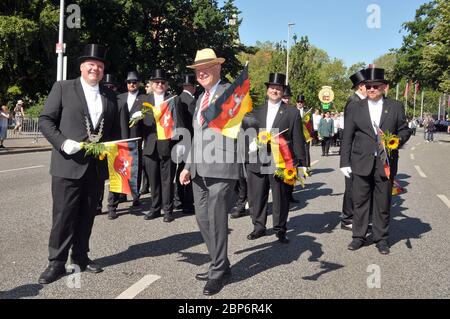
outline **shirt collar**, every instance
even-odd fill
[[[367,98],[359,92],[357,91],[354,93],[362,99],[360,100],[363,100]]]
[[[269,99],[268,103],[268,107],[269,109],[274,108],[279,108],[281,105],[282,101],[280,101],[277,103],[272,103]]]
[[[368,99],[368,101],[369,105],[376,106],[382,106],[384,101],[384,98],[379,99],[381,100],[375,101]]]
[[[214,86],[213,85],[209,91],[210,93],[210,97],[214,94],[218,87],[221,81],[220,79]]]
[[[84,77],[80,77],[80,80],[84,91],[87,91],[92,92],[94,91],[98,92],[99,91],[99,87],[98,82],[96,85],[92,86],[86,82],[83,78]]]
[[[184,90],[182,91],[188,93],[192,98],[193,96],[193,95],[190,91],[186,90]]]

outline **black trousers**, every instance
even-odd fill
[[[305,167],[310,167],[311,165],[310,151],[311,141],[305,143]]]
[[[234,189],[234,190],[237,195],[237,201],[234,207],[233,206],[233,210],[241,213],[245,212],[245,207],[247,200],[247,179],[243,177],[238,180]]]
[[[371,207],[371,200],[373,200],[372,217],[372,229],[374,242],[377,243],[381,241],[388,242],[389,232],[389,226],[392,185],[390,180],[384,174],[383,164],[379,160],[375,159],[373,170],[368,176],[362,176],[353,174],[352,195],[353,201],[353,238],[357,239],[364,240],[367,232]]]
[[[341,218],[341,222],[345,224],[352,224],[353,222],[353,209],[352,190],[353,178],[353,174],[351,174],[350,178],[345,178],[345,190],[343,200],[342,213]]]
[[[49,262],[64,265],[68,258],[69,249],[72,248],[72,259],[82,263],[88,259],[89,245],[89,241],[100,196],[100,189],[105,180],[100,180],[95,163],[91,163],[82,178],[76,180],[52,176],[52,183],[53,214],[52,227],[49,240]]]
[[[150,156],[144,155],[144,165],[147,170],[151,193],[152,203],[149,211],[150,213],[157,212],[162,210],[167,213],[171,213],[173,210],[174,184],[175,169],[176,169],[174,162],[171,160],[170,156],[159,156],[156,151]]]
[[[270,187],[272,191],[273,204],[272,209],[274,231],[277,232],[286,233],[287,229],[287,223],[289,208],[289,186],[271,174],[261,174],[249,171],[248,174],[248,194],[250,206],[250,211],[252,218],[252,222],[254,226],[254,231],[258,232],[266,230],[267,214],[267,205]]]
[[[322,147],[322,155],[327,155],[329,154],[329,150],[331,145],[331,137],[324,137],[323,136],[321,145]]]
[[[184,162],[178,164],[178,166],[176,170],[175,181],[174,202],[175,206],[181,206],[184,211],[194,211],[194,199],[193,197],[192,182],[187,185],[182,185],[179,181],[179,177],[185,166]]]

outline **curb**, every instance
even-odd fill
[[[5,155],[10,155],[28,153],[43,152],[52,150],[52,147],[42,147],[40,148],[21,149],[13,150],[0,151],[0,156]]]

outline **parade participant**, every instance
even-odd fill
[[[140,80],[136,71],[130,71],[127,75],[126,83],[128,92],[118,95],[118,106],[120,121],[120,125],[121,139],[126,139],[142,137],[141,126],[137,126],[129,127],[129,122],[132,114],[141,110],[144,96],[139,94]],[[117,209],[119,202],[126,201],[126,195],[110,192],[108,198],[108,219],[113,220],[117,218]],[[142,140],[140,140],[138,150],[139,154],[138,169],[138,178],[137,185],[140,185],[140,180],[142,168]],[[135,207],[139,206],[140,193],[132,194],[133,201],[131,207]]]
[[[345,179],[345,189],[344,193],[341,220],[341,228],[345,230],[352,230],[353,211],[352,192],[352,174],[350,177]],[[359,102],[367,97],[367,93],[364,81],[366,80],[366,70],[362,69],[350,76],[350,79],[353,85],[352,89],[355,90],[354,94],[348,98],[347,102],[344,108],[344,120],[346,115],[346,111],[349,104],[353,102]],[[345,129],[345,119],[344,121],[344,131]],[[342,147],[342,138],[341,140],[341,149]]]
[[[287,223],[289,207],[289,195],[291,186],[285,183],[279,178],[274,176],[275,168],[272,164],[270,142],[266,148],[259,149],[253,153],[257,153],[250,161],[247,166],[248,178],[248,195],[250,204],[250,211],[254,228],[252,232],[246,237],[251,241],[266,235],[267,205],[270,187],[271,188],[273,201],[272,209],[273,219],[273,227],[277,237],[281,243],[288,243],[289,240],[286,234],[287,230]],[[265,83],[267,90],[267,102],[263,105],[254,109],[253,114],[259,130],[269,132],[272,136],[282,132],[282,135],[286,141],[294,161],[293,167],[304,166],[305,159],[304,144],[304,138],[300,115],[297,109],[289,106],[282,102],[283,90],[285,87],[285,75],[278,73],[271,73],[269,77],[269,81]]]
[[[329,151],[331,144],[333,133],[333,120],[330,116],[330,112],[326,111],[324,114],[324,118],[321,119],[319,123],[318,132],[319,139],[322,141],[322,156],[329,156]]]
[[[283,91],[283,95],[282,99],[283,103],[287,105],[291,105],[291,103],[292,93],[289,85],[286,85]]]
[[[372,68],[367,70],[365,83],[367,91],[367,99],[352,103],[348,106],[345,121],[344,138],[342,148],[340,165],[342,173],[348,178],[353,175],[352,190],[353,212],[353,241],[348,245],[348,250],[357,250],[365,244],[369,221],[369,215],[371,207],[371,198],[373,202],[372,221],[373,240],[381,254],[389,254],[389,226],[392,186],[391,182],[385,168],[386,151],[382,148],[381,135],[379,130],[397,135],[399,139],[400,146],[407,142],[411,134],[408,128],[405,114],[402,104],[397,101],[384,98],[384,90],[387,82],[384,78],[384,69]]]
[[[117,95],[118,93],[118,87],[116,79],[113,74],[105,74],[104,80],[102,82],[103,85],[108,88],[115,92]]]
[[[217,56],[213,49],[208,48],[197,51],[194,64],[188,67],[195,70],[197,81],[206,91],[198,97],[193,121],[194,135],[190,155],[190,162],[186,163],[185,169],[180,174],[180,183],[186,185],[192,178],[195,206],[195,214],[200,231],[207,247],[211,261],[208,272],[196,274],[196,279],[207,281],[202,292],[206,295],[214,295],[222,289],[231,274],[230,264],[227,253],[228,243],[228,214],[232,205],[233,189],[239,177],[239,165],[236,158],[236,145],[235,140],[231,140],[205,125],[204,111],[231,85],[221,81],[221,66],[226,60]],[[214,159],[206,149],[211,146],[211,140],[214,144]]]
[[[103,77],[106,51],[103,46],[96,44],[88,44],[84,50],[84,55],[79,58],[81,77],[73,80],[55,82],[39,118],[39,127],[42,133],[53,146],[50,168],[52,180],[53,215],[52,226],[49,242],[49,264],[38,280],[40,284],[48,284],[56,280],[65,273],[65,265],[71,248],[71,263],[78,265],[81,270],[96,273],[101,272],[102,268],[88,258],[89,241],[96,212],[96,208],[100,195],[101,184],[108,178],[108,174],[106,161],[101,161],[91,156],[85,156],[81,142],[110,141],[120,137],[119,119],[117,109],[117,98],[111,90],[99,85]]]
[[[309,135],[313,132],[304,132],[305,140],[305,166],[307,169],[309,173],[310,169],[311,163],[310,152],[311,140],[307,141],[306,138],[305,134],[309,134]],[[304,121],[307,112],[305,109],[305,104],[306,100],[304,95],[298,95],[297,100],[296,106],[299,111],[302,121]],[[305,123],[305,126],[309,124],[312,128],[312,123],[310,118],[310,123]]]
[[[183,91],[179,97],[181,118],[183,116],[183,121],[190,134],[191,138],[193,135],[193,129],[192,122],[196,101],[194,95],[196,91],[195,84],[195,74],[183,74]],[[195,211],[194,206],[194,201],[192,188],[192,184],[184,185],[180,184],[179,178],[176,178],[175,184],[174,203],[176,209],[181,209],[184,214],[194,214]],[[176,176],[180,175],[184,168],[185,164],[181,159],[185,152],[190,151],[185,149],[184,145],[178,145],[175,147],[182,147],[182,151],[178,153],[179,156]]]

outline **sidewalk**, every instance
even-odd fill
[[[35,138],[31,138],[25,137],[27,138],[13,138],[4,140],[4,144],[5,148],[0,148],[0,155],[13,154],[19,154],[24,153],[35,152],[50,151],[52,148],[51,144],[43,137],[40,137],[36,140]]]

